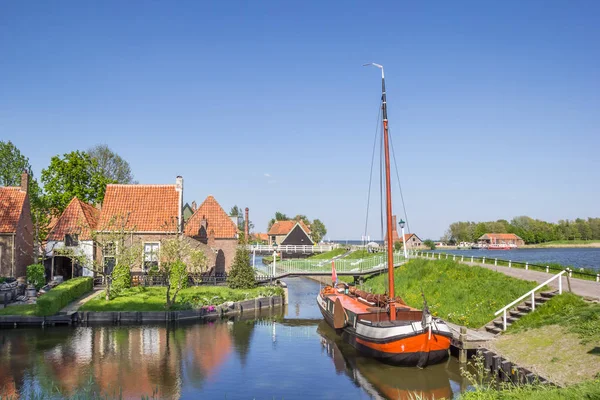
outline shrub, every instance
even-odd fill
[[[394,244],[394,251],[398,252],[399,251],[402,249],[403,243],[399,241],[396,241]]]
[[[93,279],[90,277],[81,277],[72,279],[60,284],[37,299],[38,314],[42,316],[47,316],[56,314],[64,307],[84,294],[90,292],[93,288]]]
[[[186,265],[180,260],[179,260],[172,264],[169,273],[169,283],[172,288],[181,289],[188,287],[188,274]]]
[[[33,264],[28,266],[26,270],[27,279],[28,283],[34,285],[37,290],[41,289],[46,283],[45,274],[45,269],[43,265],[39,264]]]
[[[231,271],[227,279],[228,285],[230,288],[237,289],[246,289],[256,287],[255,273],[250,263],[250,258],[249,251],[242,247],[237,248]]]
[[[117,264],[114,268],[111,275],[112,281],[111,296],[120,294],[123,290],[131,287],[131,275],[129,266],[121,264]]]

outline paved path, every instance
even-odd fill
[[[70,303],[62,309],[60,310],[59,314],[64,314],[69,315],[77,312],[80,307],[87,302],[102,293],[104,289],[103,287],[94,287],[93,291],[89,293]]]

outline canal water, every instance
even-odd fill
[[[0,397],[29,398],[53,392],[56,398],[94,392],[127,398],[139,398],[145,394],[155,398],[210,399],[367,399],[371,398],[408,399],[416,392],[422,394],[424,399],[454,397],[468,386],[454,357],[445,362],[425,369],[392,367],[361,356],[340,340],[322,320],[315,299],[321,285],[306,278],[287,279],[289,290],[289,304],[286,309],[272,310],[260,314],[211,323],[170,324],[119,326],[106,325],[71,327],[50,327],[43,329],[0,329]]]
[[[587,268],[600,271],[600,248],[536,248],[526,249],[500,250],[447,250],[439,249],[432,252],[438,252],[477,257],[485,257],[491,259],[498,258],[498,259],[522,262],[528,262],[531,264],[545,265],[548,263],[557,263],[566,266],[571,266],[577,268]]]

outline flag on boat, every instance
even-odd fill
[[[336,272],[334,260],[332,260],[332,280],[333,284],[336,284],[337,282],[337,274]]]

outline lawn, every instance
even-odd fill
[[[345,248],[337,248],[327,252],[326,252],[308,257],[310,259],[328,260],[341,255],[349,251]]]
[[[229,301],[241,301],[263,296],[283,295],[283,289],[279,287],[259,287],[251,289],[231,289],[227,287],[215,286],[196,286],[181,290],[177,297],[177,302],[171,310],[183,310],[197,308],[210,305],[217,305]],[[147,287],[139,286],[125,290],[118,296],[108,301],[101,297],[91,300],[81,307],[79,311],[165,311],[166,295],[166,287]]]
[[[528,385],[505,390],[499,390],[491,389],[484,391],[478,391],[466,392],[459,397],[460,400],[565,400],[600,399],[600,380],[596,379],[576,385],[560,388],[554,386],[537,384],[538,385]]]
[[[30,316],[36,316],[38,311],[36,304],[29,304],[25,305],[18,305],[10,306],[0,310],[0,315],[7,315]]]
[[[464,265],[450,260],[436,260],[414,259],[395,270],[395,289],[396,295],[401,296],[407,304],[414,307],[423,308],[422,289],[425,295],[432,314],[451,322],[473,328],[481,327],[493,319],[496,311],[537,286],[536,282],[520,280],[481,267]],[[366,280],[363,287],[375,293],[385,293],[387,286],[387,274],[383,274]]]

